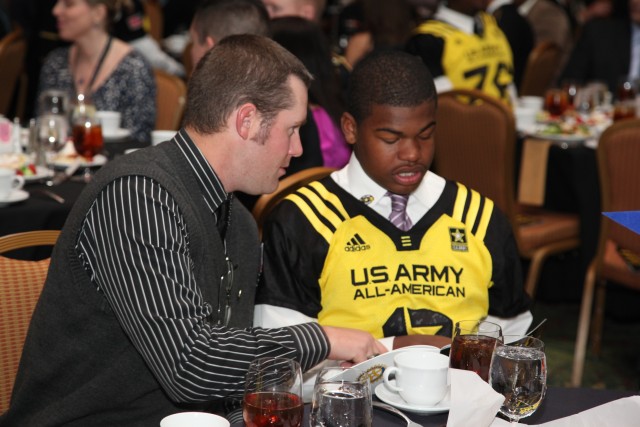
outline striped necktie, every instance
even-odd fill
[[[391,213],[389,217],[389,221],[402,231],[406,231],[410,229],[412,225],[411,219],[409,217],[406,211],[407,202],[409,195],[401,195],[388,192],[385,194],[391,198],[392,209]]]

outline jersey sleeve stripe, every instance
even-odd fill
[[[483,197],[484,201],[484,204],[478,225],[475,233],[476,237],[482,241],[484,241],[489,223],[492,213],[494,206],[493,200]]]
[[[296,204],[303,214],[309,221],[316,231],[326,240],[328,244],[330,243],[335,229],[332,230],[326,225],[321,221],[317,214],[311,207],[308,202],[303,199],[298,192],[293,194],[289,195],[286,199],[291,201]]]
[[[481,202],[481,197],[479,193],[474,190],[470,191],[469,203],[465,221],[465,223],[469,229],[472,229],[477,219],[479,213],[479,209]]]
[[[326,206],[333,211],[334,211],[340,216],[343,221],[351,217],[344,208],[342,203],[338,197],[333,193],[327,190],[327,188],[319,182],[314,182],[309,185],[315,191],[327,202],[328,202]]]
[[[458,188],[458,194],[457,194],[453,211],[452,217],[462,222],[463,220],[463,214],[468,192],[467,188],[463,185],[457,182]]]

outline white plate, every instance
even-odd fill
[[[108,132],[103,129],[103,137],[105,141],[109,142],[122,140],[130,136],[131,132],[129,129],[122,128],[118,128],[113,131]]]
[[[389,390],[383,382],[375,388],[375,395],[382,401],[399,409],[422,415],[429,415],[448,412],[450,408],[450,388],[447,393],[441,402],[433,406],[418,406],[409,404],[396,392]],[[391,379],[390,382],[394,383],[396,381]]]
[[[23,190],[13,190],[9,195],[9,197],[0,201],[0,207],[5,207],[11,204],[23,201],[29,198],[29,193]]]
[[[43,166],[36,166],[36,173],[32,175],[24,175],[25,183],[29,183],[33,182],[52,177],[54,173],[51,169]]]
[[[557,142],[583,142],[594,137],[591,135],[582,135],[560,134],[552,134],[538,133],[534,133],[532,136],[539,139],[544,139]]]
[[[52,165],[57,168],[65,168],[77,161],[79,161],[79,167],[89,167],[100,166],[104,165],[107,161],[107,159],[104,155],[98,154],[90,161],[82,157],[74,155],[75,156],[59,156],[52,161]]]

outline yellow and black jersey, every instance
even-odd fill
[[[513,81],[513,59],[511,49],[507,39],[491,15],[481,12],[478,16],[483,28],[480,34],[469,34],[446,22],[433,19],[426,21],[414,30],[415,35],[408,43],[407,50],[422,57],[424,61],[434,76],[446,75],[455,89],[477,89],[510,103],[509,86]]]
[[[489,313],[507,318],[526,310],[528,299],[524,294],[517,252],[509,224],[490,200],[459,184],[448,182],[440,199],[409,231],[402,231],[340,187],[329,177],[302,188],[279,203],[264,227],[265,259],[263,279],[258,291],[257,303],[286,307],[316,318],[323,325],[349,327],[370,331],[376,338],[412,334],[434,334],[451,336],[453,325],[457,320],[482,318]]]

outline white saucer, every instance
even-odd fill
[[[13,190],[9,195],[9,197],[0,201],[0,207],[5,207],[11,204],[23,201],[29,198],[29,193],[23,190]]]
[[[122,140],[130,136],[131,132],[129,129],[121,128],[119,128],[108,132],[103,129],[103,137],[105,141],[110,141],[108,142]]]
[[[91,161],[89,161],[83,157],[75,155],[71,156],[59,156],[53,159],[52,165],[58,169],[62,168],[63,169],[75,162],[79,162],[79,167],[89,167],[100,166],[104,165],[107,161],[107,157],[101,154],[96,154]]]
[[[418,406],[409,404],[396,392],[389,390],[384,383],[380,383],[375,389],[374,393],[380,400],[399,409],[418,414],[424,415],[428,415],[442,413],[449,411],[450,407],[450,388],[441,402],[433,406]],[[392,384],[396,380],[391,380]]]

